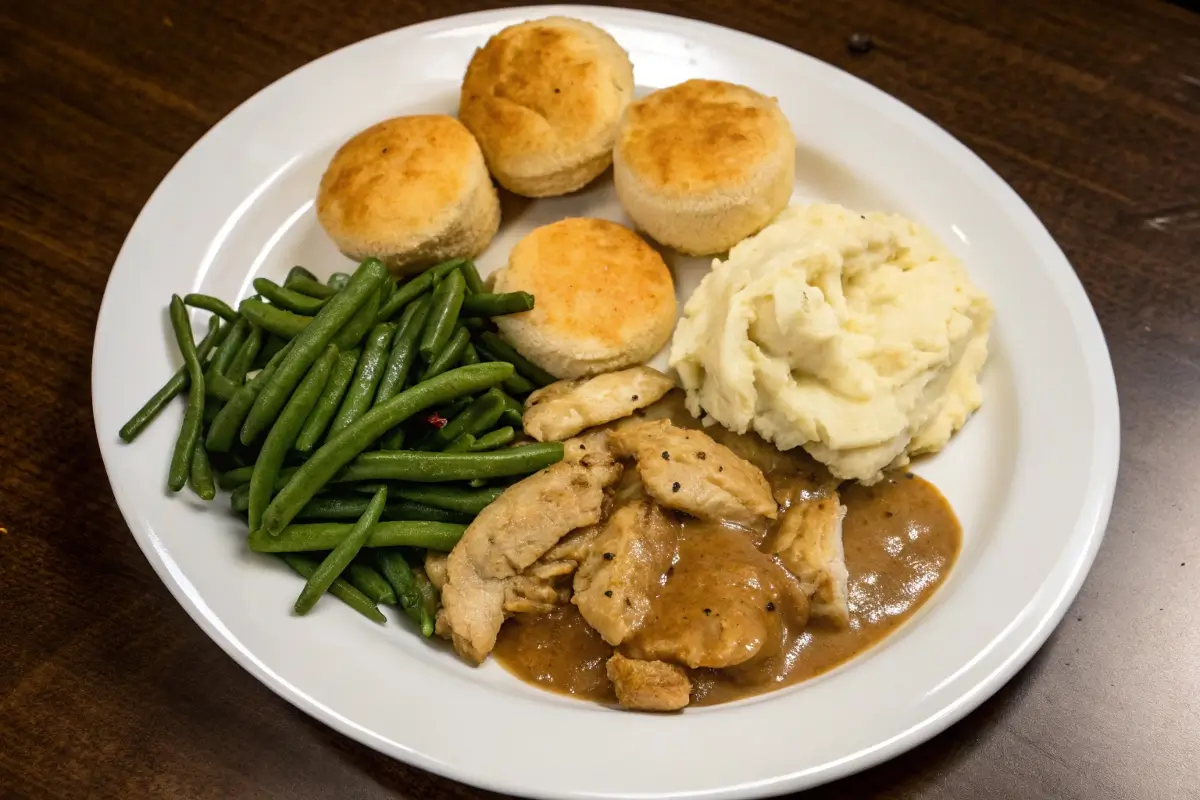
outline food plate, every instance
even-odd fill
[[[801,789],[868,767],[922,742],[973,709],[1015,673],[1045,640],[1078,590],[1103,536],[1117,473],[1119,424],[1114,378],[1099,324],[1069,263],[1032,212],[983,162],[936,125],[878,90],[819,61],[777,44],[700,22],[641,12],[583,7],[538,7],[452,17],[381,35],[324,57],[268,87],[224,119],[182,158],[145,205],[113,268],[98,321],[93,364],[93,399],[98,438],[117,502],[146,556],[180,603],[217,643],[263,683],[314,717],[385,754],[466,783],[525,796],[586,798],[755,797]],[[246,296],[254,276],[280,277],[295,263],[329,272],[349,265],[322,233],[311,206],[317,181],[335,148],[351,134],[384,117],[409,113],[454,113],[464,64],[487,37],[514,22],[552,14],[575,16],[603,26],[631,53],[639,94],[698,76],[747,84],[778,98],[798,137],[796,198],[899,212],[924,223],[958,255],[997,308],[982,409],[942,454],[915,466],[949,498],[964,527],[963,553],[945,585],[908,624],[873,650],[816,680],[748,700],[666,716],[621,713],[539,691],[490,663],[474,669],[396,626],[373,626],[344,607],[326,604],[305,621],[285,613],[297,589],[293,574],[245,550],[241,523],[164,490],[173,425],[154,425],[135,446],[120,446],[117,428],[178,364],[162,299],[186,288],[228,298]],[[502,265],[511,246],[536,225],[583,214],[625,221],[607,177],[579,193],[534,203],[507,200],[500,234],[478,263],[485,274]],[[707,269],[706,261],[670,257],[679,297],[686,300]]]

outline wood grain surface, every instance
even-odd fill
[[[502,3],[395,0],[58,0],[49,4],[0,0],[0,547],[0,798],[477,798],[485,795],[388,760],[310,720],[242,671],[186,617],[147,565],[116,509],[94,441],[89,390],[92,332],[108,272],[131,222],[167,170],[205,130],[260,88],[313,58],[376,33],[430,18]],[[904,0],[659,0],[644,7],[699,18],[777,40],[848,70],[925,113],[975,150],[1027,200],[1066,251],[1093,300],[1111,347],[1122,407],[1122,471],[1106,542],[1069,616],[1029,666],[983,707],[924,746],[875,769],[805,795],[812,798],[1200,798],[1200,324],[1200,16],[1167,2]],[[870,34],[875,49],[855,56],[846,41],[855,32]]]

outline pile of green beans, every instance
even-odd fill
[[[523,395],[555,379],[500,338],[491,318],[532,310],[535,298],[525,292],[490,294],[473,262],[461,258],[437,264],[397,284],[381,261],[366,259],[350,274],[336,273],[323,282],[303,267],[294,267],[281,284],[260,276],[253,281],[254,295],[233,306],[215,297],[196,293],[170,298],[169,318],[182,365],[119,431],[122,440],[132,443],[176,396],[186,397],[185,410],[170,459],[166,485],[175,493],[188,484],[201,499],[214,500],[218,489],[229,492],[232,512],[247,521],[249,550],[277,555],[307,581],[294,606],[295,614],[307,614],[328,593],[375,622],[387,621],[379,605],[396,605],[424,637],[431,636],[439,599],[423,569],[425,551],[451,551],[473,518],[498,497],[510,483],[563,459],[561,443],[522,443]],[[195,343],[187,307],[211,313],[206,335]]]

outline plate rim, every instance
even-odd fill
[[[1008,183],[979,156],[933,120],[887,92],[837,66],[776,41],[706,21],[638,9],[562,4],[546,6],[517,6],[442,17],[375,34],[322,55],[266,85],[226,114],[187,149],[158,183],[133,222],[110,271],[97,318],[92,351],[92,396],[93,420],[107,478],[124,521],[158,577],[191,618],[225,653],[266,687],[309,716],[384,755],[438,775],[484,789],[535,798],[668,797],[740,798],[759,797],[826,783],[869,768],[924,743],[977,708],[1029,662],[1063,618],[1089,572],[1105,534],[1114,498],[1120,458],[1120,411],[1115,375],[1103,329],[1076,271],[1042,221]],[[1082,352],[1094,416],[1092,431],[1096,448],[1085,493],[1068,543],[1081,536],[1087,546],[1078,551],[1066,545],[1049,572],[1067,571],[1056,592],[1044,605],[1031,631],[995,669],[898,736],[819,767],[740,785],[685,793],[657,792],[633,795],[589,792],[547,793],[527,785],[476,774],[460,764],[445,763],[408,748],[401,757],[390,742],[304,693],[276,673],[228,630],[165,551],[133,522],[133,502],[114,479],[108,450],[117,444],[105,440],[100,429],[96,379],[101,327],[114,313],[114,278],[148,210],[179,169],[240,111],[282,82],[294,80],[328,60],[378,39],[402,32],[418,36],[474,25],[559,14],[607,17],[617,22],[655,21],[753,40],[755,44],[815,62],[855,83],[884,108],[927,126],[973,168],[1018,216],[1013,220],[1048,260],[1038,267],[1053,281],[1067,309]],[[1067,269],[1046,269],[1050,260]]]

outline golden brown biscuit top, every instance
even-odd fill
[[[711,80],[691,80],[655,92],[629,105],[619,131],[616,147],[625,163],[649,189],[687,194],[740,185],[753,173],[762,158],[775,152],[781,145],[781,137],[789,135],[790,127],[774,100],[744,86]]]
[[[337,151],[321,180],[317,200],[317,211],[324,224],[365,238],[386,237],[395,231],[422,228],[433,223],[441,212],[451,212],[469,188],[471,160],[480,160],[478,145],[468,130],[454,118],[443,115],[419,115],[393,118],[379,123],[355,135]]]
[[[617,61],[627,63],[627,57],[603,30],[581,21],[559,17],[517,24],[496,34],[474,55],[467,68],[461,92],[460,118],[478,137],[489,158],[513,158],[528,154],[542,154],[562,146],[578,145],[599,134],[616,119],[622,99]]]
[[[510,255],[509,264],[497,282],[496,291],[524,290],[538,298],[534,310],[527,312],[544,336],[597,342],[619,347],[646,328],[646,316],[665,312],[674,317],[674,289],[670,272],[658,252],[629,228],[604,219],[570,218],[535,229],[517,244]]]

